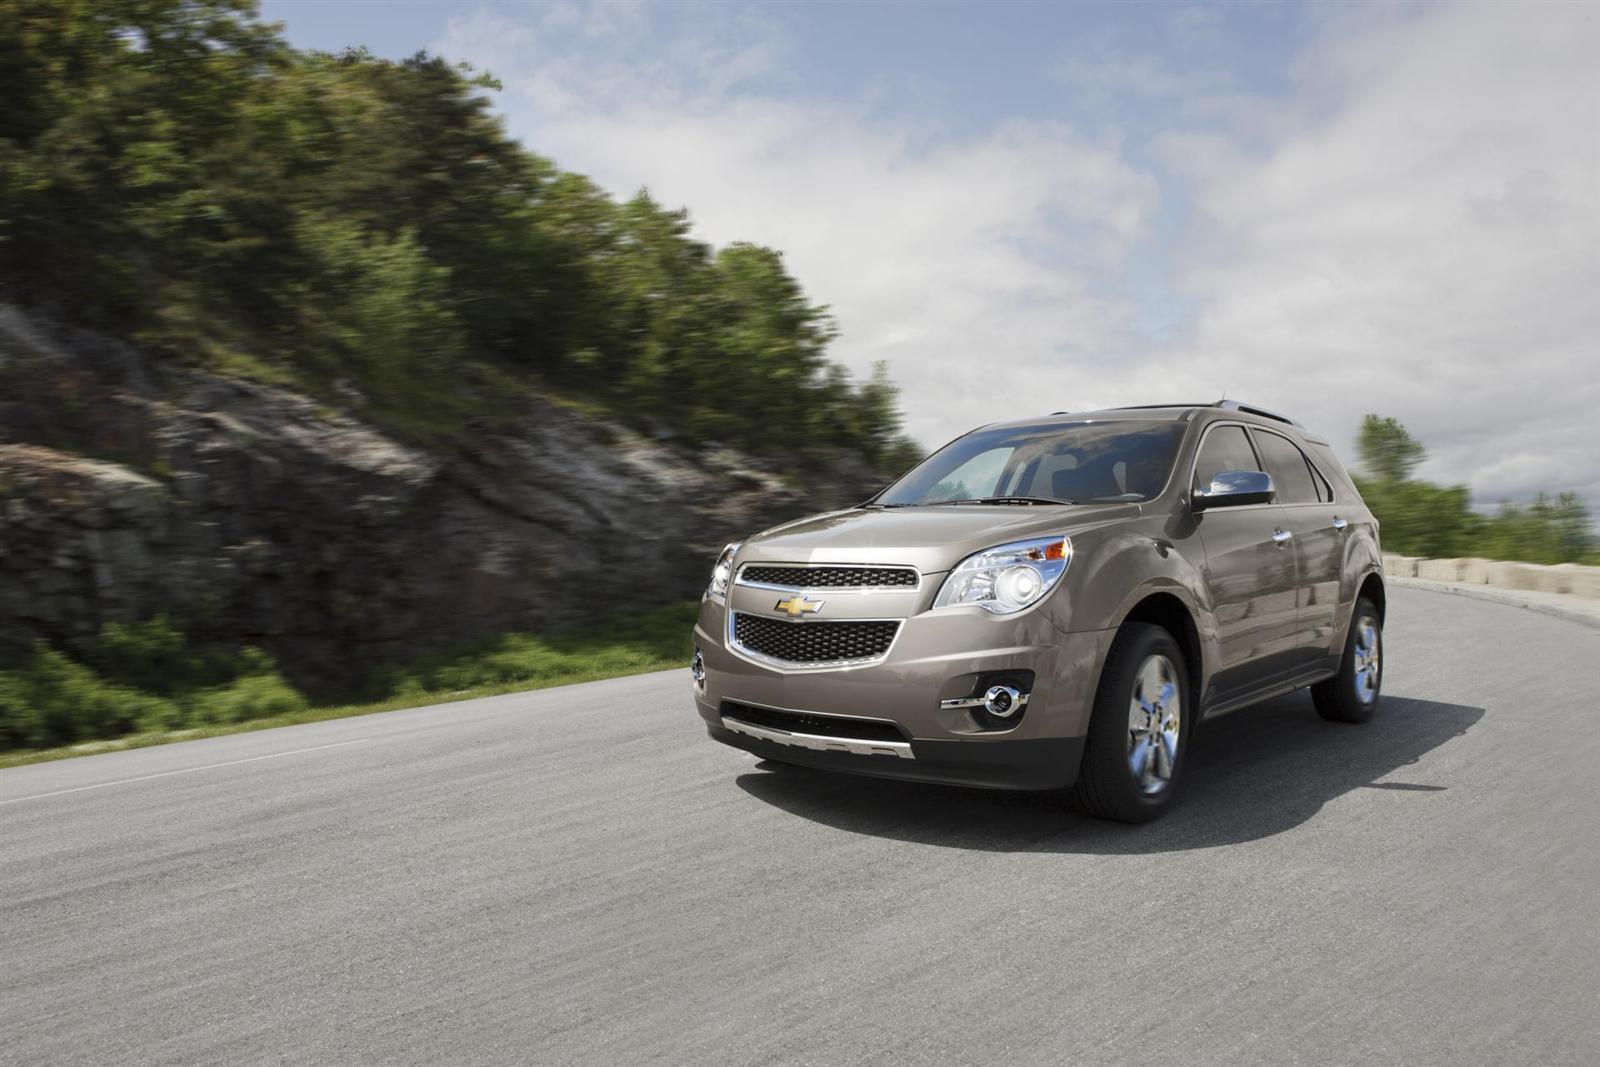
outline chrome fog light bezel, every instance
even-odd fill
[[[1009,719],[1020,712],[1026,703],[1026,696],[1013,686],[994,685],[988,688],[984,696],[982,706],[985,711],[994,717],[1004,720]]]

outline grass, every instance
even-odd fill
[[[0,769],[100,753],[362,715],[684,667],[692,654],[692,629],[699,605],[693,601],[675,604],[566,635],[549,636],[515,633],[447,654],[425,658],[380,674],[373,682],[383,695],[367,702],[332,705],[306,705],[282,713],[234,721],[128,733],[119,736],[45,748],[0,751]]]

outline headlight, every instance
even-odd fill
[[[965,604],[976,604],[996,614],[1015,613],[1039,601],[1059,582],[1071,561],[1072,547],[1069,537],[1059,536],[1001,545],[970,556],[956,567],[945,580],[933,604],[934,608]]]
[[[716,562],[706,593],[711,596],[721,598],[725,596],[732,577],[734,555],[742,543],[736,542],[728,545],[723,549]]]

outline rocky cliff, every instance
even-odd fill
[[[871,471],[852,469],[804,492],[736,457],[690,455],[547,401],[528,400],[511,427],[484,432],[446,450],[421,449],[294,393],[239,379],[158,364],[129,347],[34,320],[0,306],[0,658],[40,637],[69,647],[94,635],[103,624],[169,613],[201,638],[263,646],[303,685],[332,692],[365,668],[508,630],[548,631],[698,593],[720,544],[777,521],[864,495],[876,480]]]

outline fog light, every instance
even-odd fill
[[[698,647],[693,654],[690,666],[691,677],[697,690],[704,691],[705,671],[703,657]]]
[[[1009,686],[991,686],[984,695],[983,709],[997,718],[1008,719],[1018,711],[1022,705],[1020,690]]]

